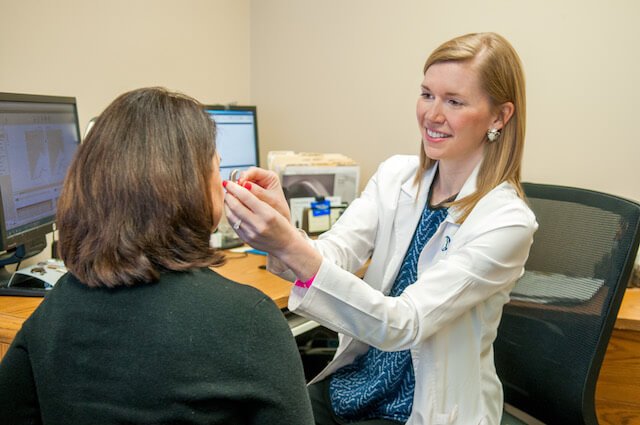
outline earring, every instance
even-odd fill
[[[497,140],[501,133],[499,132],[501,131],[495,128],[492,128],[487,131],[487,137],[490,142],[493,142]]]

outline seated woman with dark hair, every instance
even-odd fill
[[[286,321],[274,302],[256,289],[227,280],[208,267],[221,264],[224,257],[209,246],[210,233],[216,228],[223,210],[223,193],[215,144],[215,125],[195,99],[160,88],[144,88],[120,95],[99,117],[72,162],[58,205],[59,252],[69,271],[24,324],[0,365],[0,423],[87,424],[313,424],[300,358]]]

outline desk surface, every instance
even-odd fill
[[[228,253],[227,258],[227,263],[215,270],[229,279],[256,287],[272,298],[280,308],[286,308],[289,294],[292,284],[260,268],[266,264],[266,257],[260,255],[248,254]],[[9,345],[24,322],[43,299],[39,297],[20,297],[0,296],[0,342]],[[615,326],[616,329],[640,331],[640,289],[633,288],[626,291]],[[2,353],[0,349],[0,358]]]
[[[640,396],[637,383],[640,378],[640,360],[638,354],[640,350],[640,289],[633,288],[626,291],[598,381],[596,396],[596,402],[598,417],[601,424],[606,425],[620,424],[622,419],[630,419],[630,423],[640,423],[640,405],[637,401]],[[286,307],[288,297],[292,284],[260,268],[267,261],[264,256],[229,253],[227,263],[215,270],[230,279],[256,287],[272,298],[280,308]],[[43,299],[38,297],[18,297],[0,296],[0,358],[2,358],[21,326]]]
[[[618,329],[640,331],[640,288],[630,288],[626,290],[616,321],[615,328]]]
[[[214,270],[226,277],[237,282],[249,285],[259,289],[272,298],[281,309],[286,307],[292,283],[284,280],[260,267],[266,265],[266,257],[262,255],[234,253],[230,252],[226,255],[227,260],[226,264]]]
[[[237,282],[250,285],[259,289],[272,298],[281,309],[286,307],[290,290],[292,284],[259,267],[266,265],[266,257],[261,255],[236,253],[229,252],[226,256],[227,260],[226,264],[213,270],[226,277]],[[26,297],[0,296],[0,344],[10,344],[23,323],[41,302],[44,298],[38,297]],[[0,359],[5,351],[0,346]]]

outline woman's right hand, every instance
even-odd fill
[[[261,200],[269,205],[291,222],[291,217],[290,210],[278,177],[275,172],[256,167],[252,167],[247,170],[241,172],[238,182],[242,187],[246,182],[250,182],[253,186],[252,193]]]

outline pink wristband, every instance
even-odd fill
[[[305,288],[309,288],[312,284],[316,276],[315,273],[310,279],[306,281],[302,281],[298,279],[294,282],[294,285],[300,287]]]

